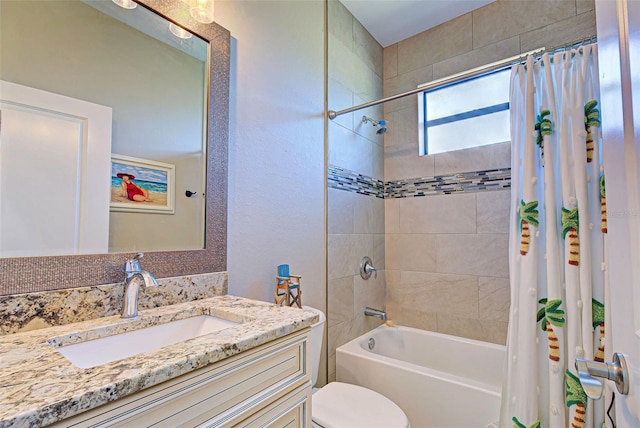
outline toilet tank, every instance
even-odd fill
[[[326,319],[325,314],[320,310],[307,306],[303,306],[303,309],[309,311],[317,313],[319,317],[319,321],[311,326],[311,346],[312,372],[312,385],[315,385],[317,381],[319,368],[322,345],[323,340],[324,326]]]

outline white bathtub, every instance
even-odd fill
[[[336,352],[336,381],[360,385],[379,392],[394,401],[407,415],[413,428],[460,428],[467,427],[480,428],[497,426],[500,409],[500,397],[505,356],[504,346],[401,326],[389,327],[382,325],[374,330],[338,348]],[[372,337],[376,345],[370,351],[368,345]]]

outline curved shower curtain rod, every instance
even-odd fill
[[[568,43],[550,48],[542,48],[534,50],[462,72],[443,78],[432,81],[422,85],[415,89],[381,99],[365,103],[338,111],[328,110],[328,118],[332,120],[338,116],[365,108],[377,105],[422,92],[436,87],[449,85],[464,79],[468,79],[481,76],[503,68],[523,62],[529,55],[533,55],[540,56],[545,53],[555,52],[561,50],[565,50],[598,41],[596,36],[588,36],[587,38],[575,40]]]

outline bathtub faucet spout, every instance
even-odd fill
[[[364,311],[364,315],[367,316],[371,316],[379,318],[383,321],[387,321],[387,316],[386,311],[372,308],[368,307],[366,307]]]

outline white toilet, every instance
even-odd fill
[[[410,428],[408,419],[402,410],[393,402],[379,393],[360,386],[338,382],[332,382],[312,394],[312,415],[313,427],[330,428]],[[311,339],[312,364],[313,368],[313,386],[317,381],[324,328],[324,324],[326,320],[325,314],[314,308],[304,306],[303,309],[317,313],[320,318],[319,322],[312,326]]]

